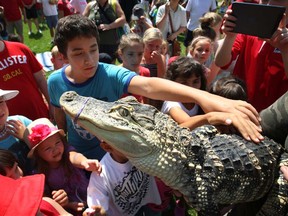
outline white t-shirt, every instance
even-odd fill
[[[165,101],[162,106],[161,111],[162,112],[166,114],[169,114],[170,109],[174,107],[178,107],[180,108],[190,116],[190,117],[193,116],[197,115],[199,110],[199,107],[196,103],[194,106],[191,110],[186,109],[186,107],[180,102],[169,101]]]
[[[139,170],[136,169],[129,161],[124,164],[121,164],[113,160],[109,153],[106,153],[100,162],[102,166],[102,172],[99,176],[95,171],[91,174],[87,192],[87,201],[89,208],[93,205],[101,205],[109,216],[132,216],[136,214],[141,207],[149,203],[160,205],[161,201],[157,186],[154,177],[148,175]]]
[[[206,12],[216,10],[216,1],[214,0],[188,0],[188,2],[185,9],[186,9],[187,12],[190,12],[190,17],[187,24],[187,29],[191,31],[192,31],[199,26],[199,18],[203,16]]]
[[[163,29],[160,29],[163,35],[163,37],[166,41],[167,37],[167,33],[169,32],[170,33],[175,32],[181,27],[186,27],[187,24],[186,13],[185,9],[180,5],[178,5],[177,10],[174,12],[170,7],[170,11],[169,11],[171,18],[173,27],[173,31],[172,32],[170,23],[169,19],[169,16],[166,17],[165,24]],[[156,17],[156,23],[158,23],[160,19],[164,16],[165,12],[165,4],[159,7]]]
[[[45,16],[53,16],[58,15],[57,4],[53,5],[49,4],[49,0],[41,0],[43,7],[43,12]]]
[[[85,0],[71,0],[70,3],[75,10],[76,13],[82,14],[84,11],[86,7],[87,3],[87,1]]]

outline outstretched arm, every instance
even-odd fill
[[[236,33],[232,33],[232,31],[235,26],[236,17],[232,16],[232,10],[230,9],[229,8],[223,18],[223,25],[221,28],[223,32],[225,35],[223,41],[220,43],[215,56],[215,62],[217,66],[222,67],[226,65],[230,62],[232,57],[231,53],[232,47],[236,38],[237,34]]]
[[[259,122],[260,118],[258,113],[254,107],[250,104],[244,101],[227,99],[216,95],[211,94],[205,91],[200,90],[167,80],[159,78],[155,78],[139,76],[134,76],[129,84],[128,91],[129,93],[141,95],[148,98],[154,99],[171,101],[188,102],[193,102],[200,105],[204,112],[206,113],[214,111],[230,113],[241,116],[243,118],[249,119],[255,124],[255,128],[260,125]],[[257,134],[258,130],[254,129],[252,134]],[[258,138],[261,139],[260,135]]]
[[[70,151],[72,152],[69,152],[69,158],[72,164],[77,167],[84,169],[88,171],[94,171],[98,173],[99,175],[101,172],[102,168],[98,160],[92,159],[88,159],[82,154],[74,151]]]
[[[259,115],[255,108],[250,104],[244,101],[227,99],[216,95],[211,94],[207,92],[180,84],[175,82],[160,78],[138,76],[134,76],[129,84],[128,91],[129,93],[136,94],[144,96],[148,98],[161,100],[185,102],[193,102],[200,105],[205,113],[213,111],[225,112],[237,114],[248,118],[257,125],[259,125]]]
[[[192,130],[198,127],[206,124],[210,124],[216,126],[220,126],[222,130],[223,128],[225,132],[234,131],[234,129],[237,129],[242,136],[247,140],[251,140],[256,143],[257,143],[264,139],[264,138],[260,133],[260,129],[257,127],[249,120],[238,115],[232,114],[234,113],[218,112],[210,112],[203,115],[198,115],[191,117],[186,121],[180,124],[180,126],[187,127]]]

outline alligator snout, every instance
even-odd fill
[[[68,91],[64,93],[63,93],[60,99],[60,101],[65,101],[70,102],[74,100],[77,95],[78,94],[74,91]]]

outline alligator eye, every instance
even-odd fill
[[[126,117],[130,115],[128,114],[130,114],[128,110],[124,108],[120,108],[118,111],[121,116]]]

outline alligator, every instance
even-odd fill
[[[288,215],[288,191],[287,182],[280,171],[279,166],[288,165],[287,154],[281,145],[266,137],[259,145],[246,140],[236,134],[220,134],[214,126],[207,125],[191,130],[181,127],[167,115],[162,113],[152,106],[139,103],[132,95],[114,102],[106,102],[89,97],[80,96],[75,92],[71,91],[63,94],[60,99],[60,103],[64,111],[76,123],[100,139],[105,141],[126,156],[134,166],[148,174],[160,178],[165,184],[181,193],[188,204],[197,211],[198,215],[209,216],[215,216],[220,215],[220,206],[233,204],[251,202],[267,196],[257,215],[276,216]]]

